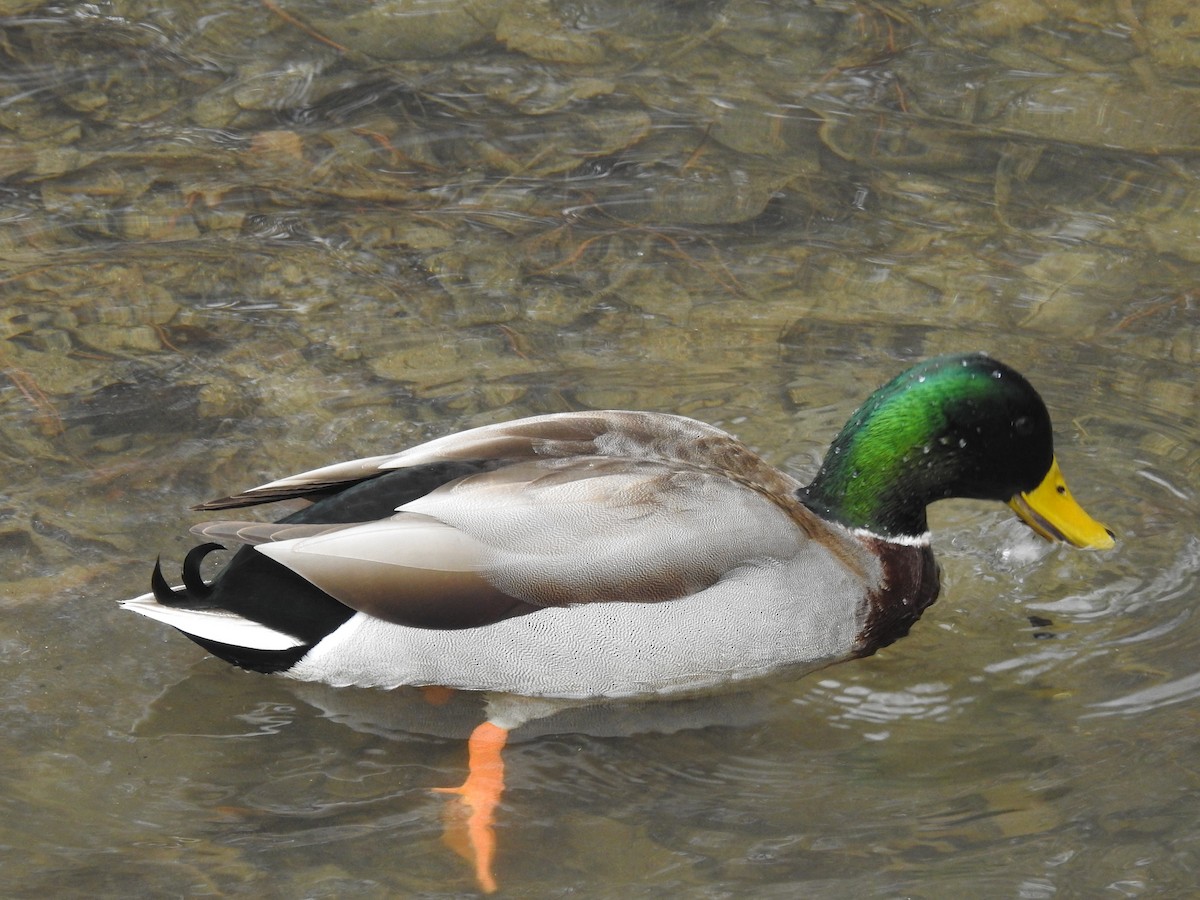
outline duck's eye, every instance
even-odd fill
[[[1033,424],[1030,418],[1025,416],[1021,416],[1014,420],[1013,425],[1014,429],[1019,436],[1029,436],[1033,431]]]
[[[1066,489],[1065,485],[1060,484],[1056,486],[1056,490],[1059,495],[1063,495],[1067,493],[1067,489]]]

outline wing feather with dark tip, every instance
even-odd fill
[[[295,524],[286,522],[270,523],[251,521],[214,521],[196,524],[189,531],[198,536],[218,540],[235,541],[249,545],[308,537],[312,537],[352,526],[345,524]]]

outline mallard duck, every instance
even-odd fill
[[[701,692],[779,672],[802,673],[873,653],[904,635],[939,594],[939,579],[930,544],[925,507],[949,496],[1004,501],[1039,535],[1080,547],[1109,548],[1115,538],[1071,498],[1054,455],[1050,417],[1040,396],[1021,374],[984,354],[940,356],[905,371],[871,395],[840,431],[808,486],[779,471],[723,430],[692,419],[663,413],[612,411],[560,413],[475,428],[395,453],[331,465],[200,505],[200,511],[226,510],[301,497],[313,504],[274,523],[219,520],[193,529],[207,540],[186,555],[180,587],[169,587],[156,563],[149,594],[124,602],[124,607],[172,626],[219,657],[243,668],[343,686],[435,685],[532,699],[520,704],[498,700],[470,740],[470,774],[458,793],[470,817],[468,835],[481,889],[493,890],[491,814],[502,787],[501,749],[509,729],[554,704]],[[210,584],[201,579],[199,563],[223,541],[244,544]]]

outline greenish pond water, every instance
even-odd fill
[[[85,4],[0,0],[0,697],[0,895],[13,896],[447,897],[474,893],[470,867],[442,842],[443,799],[429,789],[461,781],[477,697],[433,709],[414,692],[328,691],[229,669],[171,631],[117,610],[115,601],[145,592],[155,555],[172,571],[191,544],[188,505],[332,461],[384,453],[470,426],[541,412],[617,406],[679,412],[725,427],[801,478],[866,393],[916,358],[982,348],[1022,370],[1045,396],[1056,424],[1058,456],[1076,497],[1120,538],[1115,550],[1090,554],[1042,544],[1001,507],[954,501],[932,511],[944,593],[909,637],[872,658],[731,697],[595,710],[518,730],[509,749],[496,872],[504,897],[1175,897],[1193,894],[1200,863],[1200,388],[1200,115],[1200,19],[1189,0],[969,2],[675,2],[506,0],[240,3],[120,0]]]

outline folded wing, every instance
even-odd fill
[[[321,522],[211,523],[199,527],[202,534],[243,540],[350,607],[388,621],[423,627],[468,627],[551,607],[601,602],[662,602],[698,593],[749,564],[767,565],[793,557],[807,539],[809,515],[793,498],[794,484],[724,432],[686,418],[642,413],[581,413],[541,417],[481,428],[431,442],[396,455],[346,463],[284,479],[226,500],[226,508],[322,491],[398,470],[471,463],[470,471],[402,504],[392,515],[370,522],[324,527]]]

